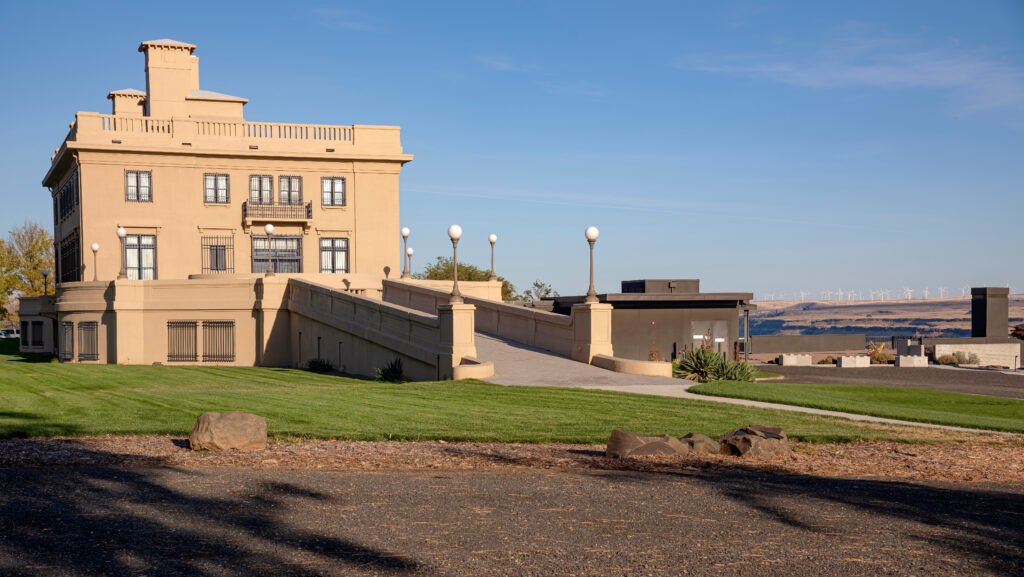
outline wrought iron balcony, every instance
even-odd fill
[[[277,221],[304,222],[312,219],[312,201],[302,204],[255,204],[245,201],[242,205],[242,219],[248,223],[255,221]]]

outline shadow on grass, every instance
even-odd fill
[[[51,574],[102,575],[148,574],[153,576],[263,574],[298,576],[340,574],[359,569],[397,576],[421,569],[416,561],[361,545],[316,526],[281,522],[307,510],[337,504],[338,499],[298,483],[266,482],[243,471],[217,474],[164,467],[160,459],[131,459],[145,468],[113,466],[120,456],[86,448],[73,440],[59,441],[10,441],[5,455],[37,455],[29,465],[8,461],[0,467],[0,538],[4,553],[0,558],[0,575],[20,576],[36,575],[41,567]],[[48,452],[63,457],[63,462],[80,463],[70,467],[50,465],[37,456]]]
[[[74,436],[82,434],[82,429],[75,425],[54,421],[50,421],[45,417],[36,413],[20,411],[9,411],[0,410],[0,439],[20,439],[47,436]]]
[[[57,357],[51,354],[35,353],[15,353],[8,356],[12,357],[7,362],[34,363],[58,363]]]

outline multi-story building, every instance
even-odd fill
[[[129,279],[183,279],[200,275],[265,273],[270,259],[277,273],[370,275],[382,278],[399,269],[396,235],[399,225],[399,176],[401,167],[413,157],[403,153],[398,126],[288,124],[246,121],[243,114],[247,99],[200,89],[195,45],[166,39],[143,42],[138,49],[145,55],[146,90],[127,89],[109,92],[113,113],[78,112],[42,183],[52,193],[58,283],[114,279],[123,270]],[[269,244],[265,224],[275,225]],[[99,244],[99,252],[92,254],[92,244]]]

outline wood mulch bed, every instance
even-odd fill
[[[11,440],[0,441],[0,467],[45,466],[111,466],[234,467],[273,469],[374,470],[379,469],[483,469],[501,467],[555,468],[598,471],[621,470],[688,473],[697,472],[742,472],[798,474],[831,477],[853,477],[962,482],[1024,482],[1024,439],[994,435],[971,435],[968,440],[927,444],[880,442],[829,444],[792,443],[793,456],[765,459],[743,458],[714,455],[696,455],[615,460],[604,457],[604,445],[415,442],[369,442],[326,440],[272,441],[264,451],[215,453],[190,451],[184,438],[167,436],[106,436]]]

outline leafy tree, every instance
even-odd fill
[[[29,297],[42,295],[44,291],[43,271],[51,271],[50,283],[54,280],[52,276],[54,269],[53,240],[49,232],[38,224],[26,222],[23,226],[12,228],[9,232],[6,240],[0,240],[0,317],[7,318],[13,311],[9,310],[13,304],[13,298],[25,296]]]
[[[531,288],[525,290],[522,296],[522,300],[531,301],[540,300],[547,297],[556,297],[560,296],[558,292],[553,290],[550,284],[544,283],[538,279],[533,282]]]
[[[423,272],[412,274],[413,278],[428,280],[452,280],[454,265],[451,257],[436,257],[435,261],[426,265]],[[491,272],[468,263],[460,262],[458,267],[459,281],[488,281]],[[515,286],[499,275],[496,279],[502,282],[502,300],[516,300]]]

